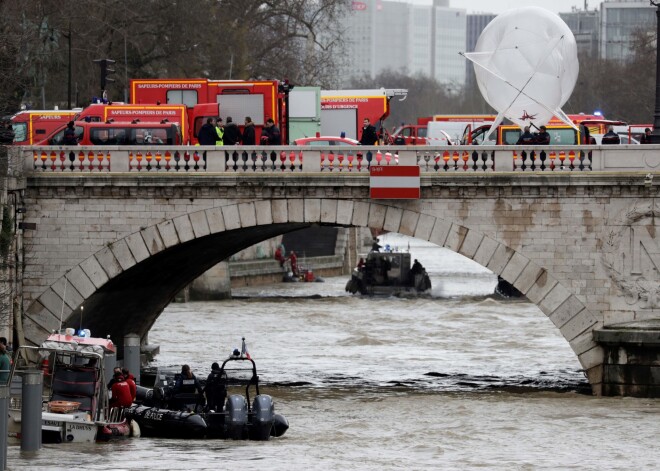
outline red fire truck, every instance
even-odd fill
[[[81,109],[76,110],[28,110],[19,112],[11,118],[11,124],[15,135],[14,140],[14,145],[34,145],[48,136],[51,132],[72,120]]]
[[[189,108],[184,105],[135,105],[119,103],[112,104],[92,104],[81,111],[76,117],[75,121],[100,122],[117,122],[122,123],[138,121],[161,122],[165,120],[178,125],[181,131],[184,144],[197,144],[197,132],[207,117],[219,117],[219,105],[215,103],[200,104]],[[190,126],[190,123],[196,123],[200,122],[198,126]]]
[[[321,90],[321,134],[327,136],[339,136],[343,133],[347,138],[360,139],[364,119],[368,118],[371,124],[375,126],[381,136],[385,129],[382,122],[390,115],[390,100],[396,96],[403,98],[408,94],[406,89],[368,89],[366,90]]]
[[[251,117],[257,130],[257,143],[267,118],[272,118],[281,131],[282,143],[288,143],[286,120],[286,92],[288,83],[275,80],[253,81],[197,79],[130,79],[131,103],[135,105],[161,103],[168,105],[183,104],[190,108],[200,104],[219,104],[219,116],[226,120],[229,115],[242,130],[245,117]],[[192,132],[196,137],[198,129],[203,125],[203,120],[195,118]]]

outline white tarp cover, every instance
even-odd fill
[[[572,93],[577,80],[579,69],[576,41],[571,31],[558,15],[539,7],[523,7],[506,11],[491,21],[483,31],[473,52],[464,55],[474,63],[477,82],[484,99],[499,113],[495,128],[505,117],[522,127],[533,124],[537,127],[547,123],[554,115],[573,126],[561,109]]]
[[[47,340],[42,343],[41,348],[46,349],[63,351],[70,352],[91,353],[95,353],[103,356],[104,352],[103,348],[99,345],[81,345],[74,341],[70,342],[66,342],[50,341]]]

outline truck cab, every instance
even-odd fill
[[[171,123],[166,120],[159,122],[142,122],[135,120],[129,123],[103,122],[93,122],[79,121],[75,122],[76,137],[79,145],[181,145],[181,134],[179,126],[175,123]],[[38,143],[38,145],[64,145],[63,141],[66,125],[55,131],[46,139]]]
[[[427,145],[427,125],[405,125],[405,124],[396,128],[388,137],[388,143],[392,145]]]

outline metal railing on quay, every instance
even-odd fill
[[[201,146],[160,146],[151,147],[87,146],[66,147],[62,146],[37,146],[20,148],[27,171],[35,173],[65,173],[86,174],[105,173],[204,174],[210,173],[239,174],[268,174],[327,173],[368,174],[372,166],[404,166],[419,165],[423,174],[531,172],[648,171],[652,171],[660,166],[660,145],[572,146],[367,146],[233,146],[229,147]]]

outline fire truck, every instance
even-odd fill
[[[183,144],[197,144],[197,132],[207,117],[219,117],[219,105],[215,103],[199,104],[190,108],[184,105],[136,105],[120,103],[104,104],[91,104],[76,115],[75,121],[100,122],[116,122],[121,123],[145,121],[152,122],[165,122],[176,123],[181,130]],[[190,123],[199,123],[199,126],[190,126]]]
[[[80,109],[76,110],[29,110],[21,111],[11,117],[11,124],[15,135],[14,140],[14,145],[33,145],[42,140],[54,131],[75,118],[76,114],[80,112]]]
[[[251,117],[257,131],[257,143],[267,118],[272,118],[281,131],[283,144],[288,142],[286,113],[286,103],[290,86],[286,81],[281,82],[276,80],[252,81],[197,79],[130,79],[131,104],[135,105],[161,103],[168,105],[181,104],[191,108],[201,104],[214,104],[219,105],[218,115],[225,120],[229,115],[242,130],[245,117]],[[195,136],[203,123],[202,119],[195,118],[193,122],[193,135]],[[196,138],[191,141],[196,144]]]
[[[328,136],[343,136],[360,140],[364,118],[368,118],[371,124],[375,126],[380,135],[384,137],[384,129],[383,122],[390,114],[390,102],[393,97],[400,97],[400,101],[406,98],[407,89],[368,89],[364,90],[321,90],[321,135]]]

